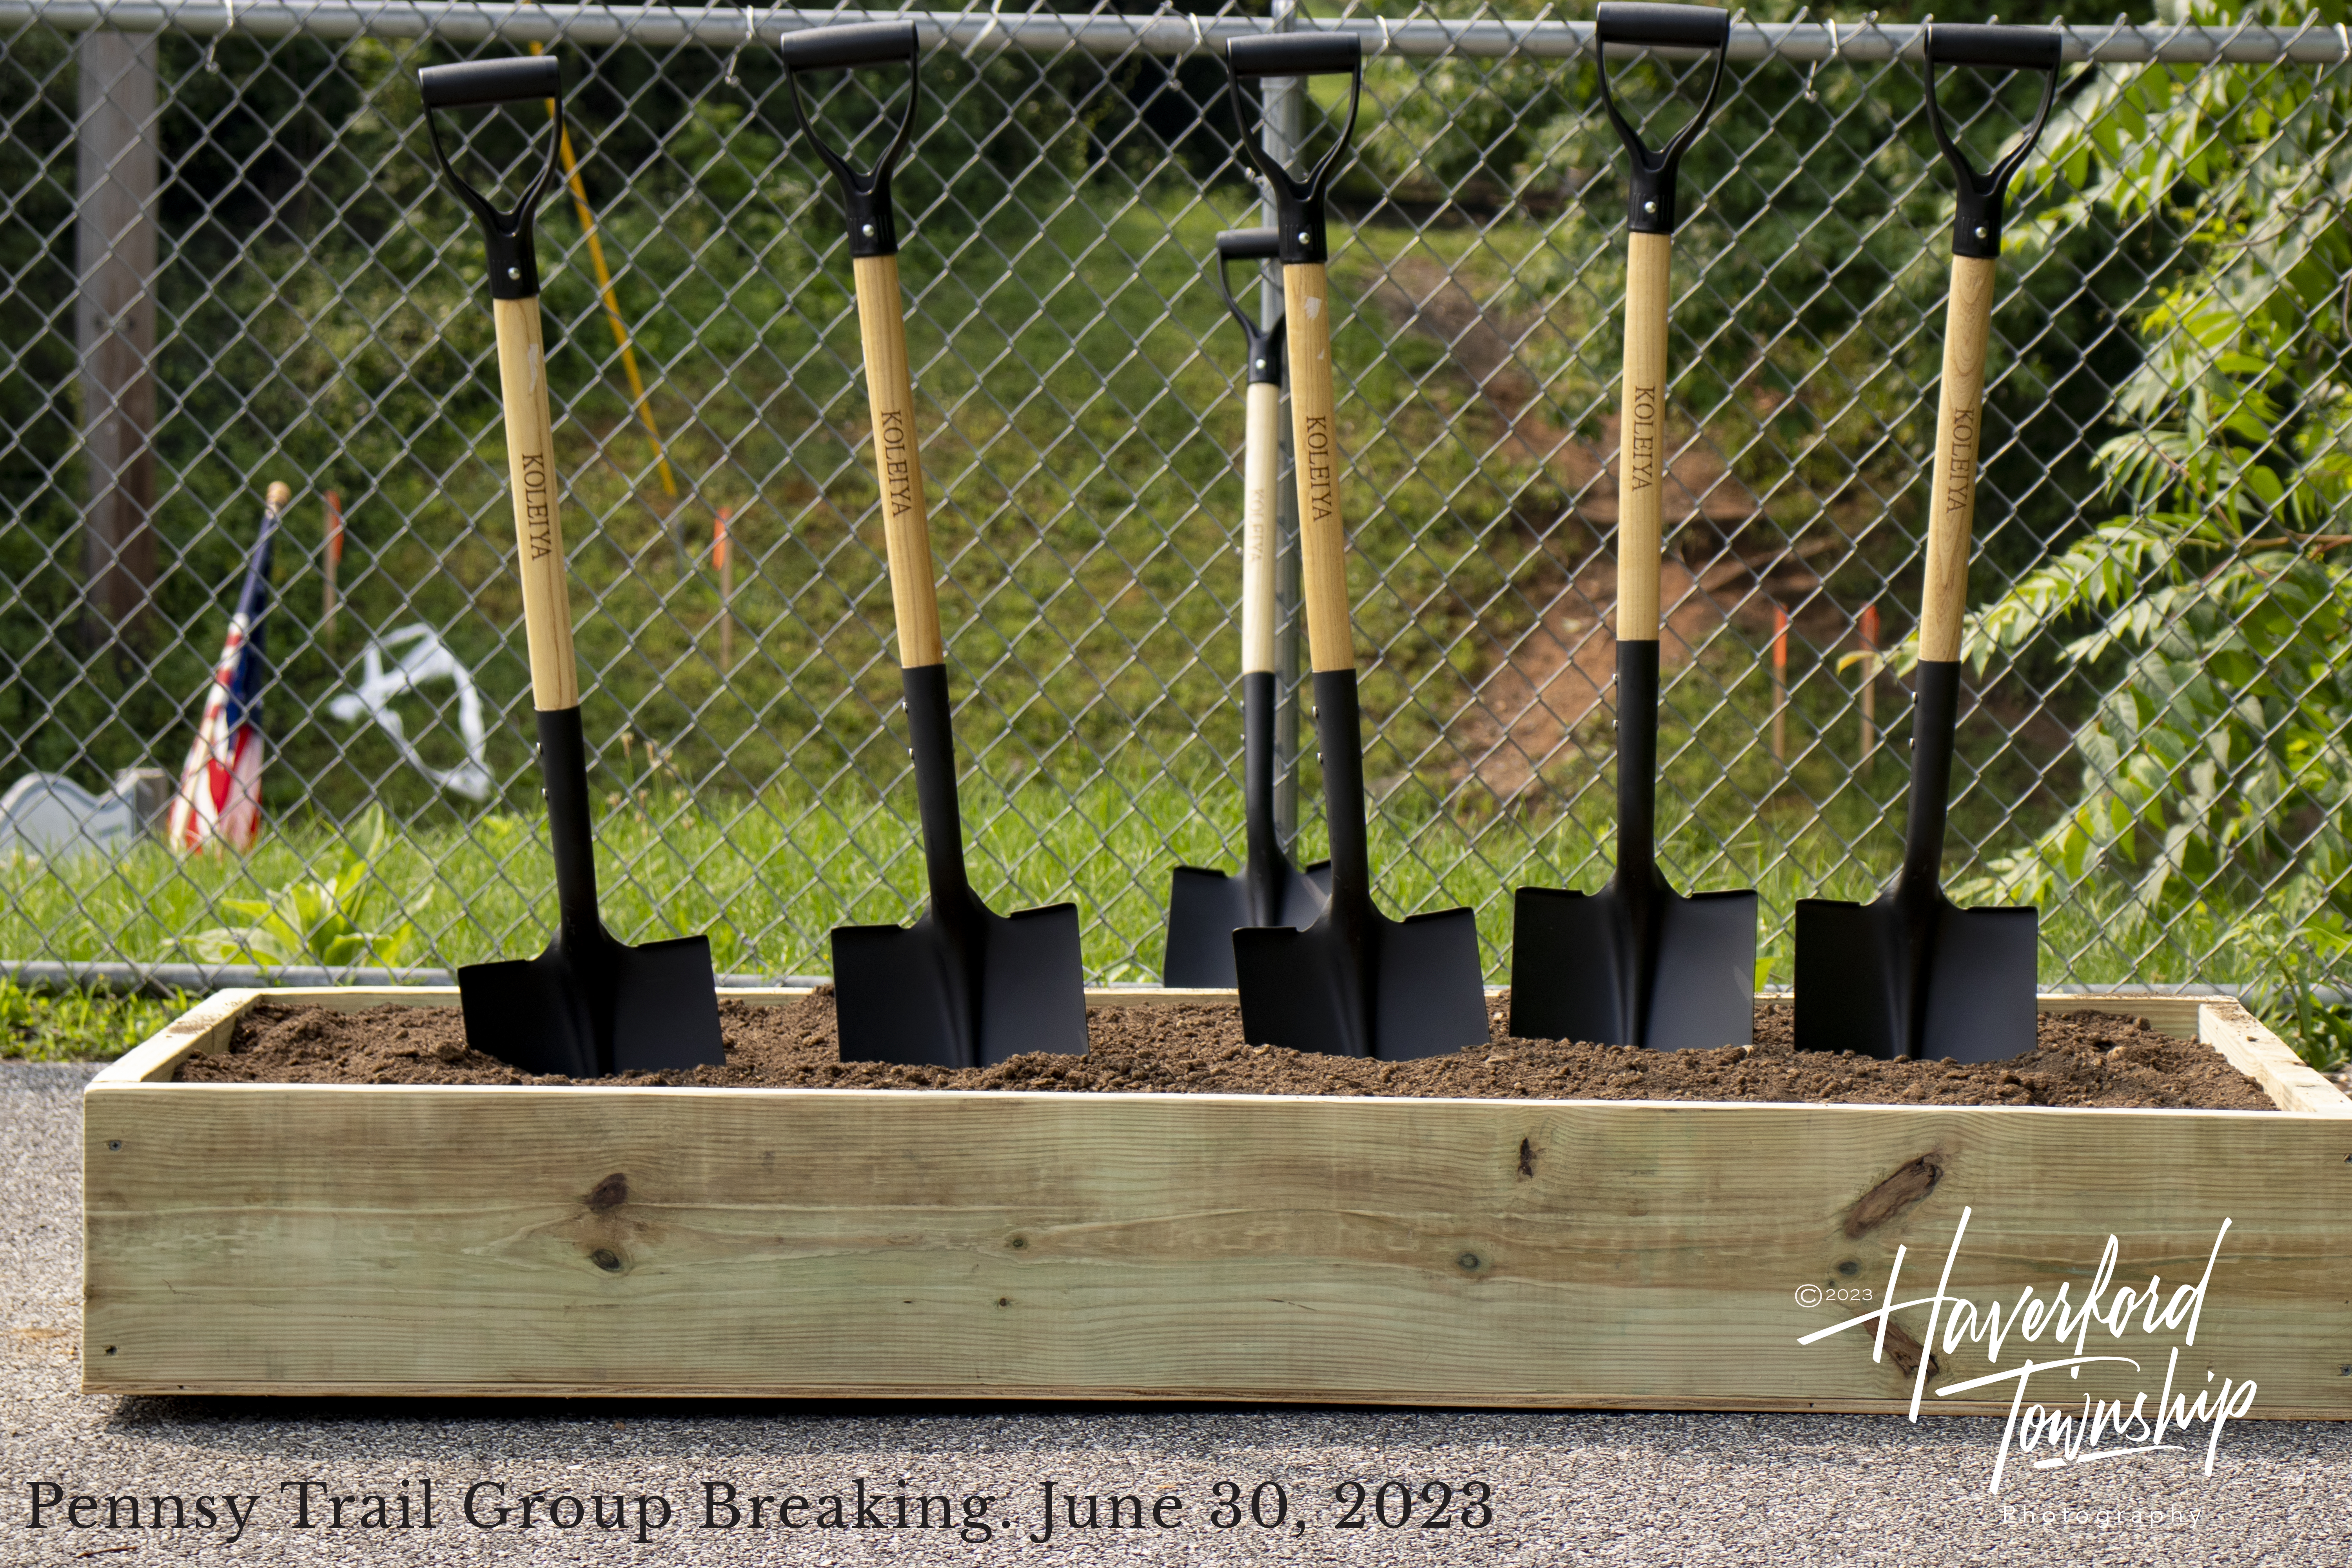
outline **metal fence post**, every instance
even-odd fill
[[[1297,766],[1300,726],[1299,566],[1297,506],[1289,421],[1279,421],[1278,478],[1276,500],[1276,666],[1278,697],[1276,729],[1276,810],[1277,830],[1286,841],[1296,837],[1298,821]],[[1303,89],[1298,79],[1276,78],[1265,80],[1262,146],[1277,160],[1289,161],[1301,135]],[[1274,321],[1285,309],[1278,267],[1265,266],[1262,271],[1260,320]],[[1293,27],[1297,0],[1270,0],[1273,29],[1286,32]],[[1262,205],[1262,224],[1274,226],[1278,216],[1270,192]]]
[[[76,228],[78,290],[75,315],[83,409],[83,447],[89,498],[84,524],[85,642],[101,647],[146,616],[155,574],[156,546],[150,521],[155,491],[153,458],[156,232],[155,198],[158,181],[156,36],[93,29],[78,41],[79,91]]]

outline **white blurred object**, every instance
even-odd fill
[[[0,796],[0,858],[16,854],[49,858],[79,851],[121,852],[156,830],[172,797],[170,777],[159,768],[130,769],[118,774],[110,792],[97,795],[62,775],[33,773],[19,779]]]
[[[331,715],[347,724],[367,715],[387,734],[404,759],[438,787],[479,803],[488,798],[493,784],[487,765],[482,708],[471,673],[448,649],[431,627],[421,624],[400,627],[369,642],[362,653],[362,677],[355,691],[338,693],[328,704]],[[467,761],[447,771],[432,767],[406,737],[401,717],[390,705],[395,698],[419,689],[425,681],[448,678],[457,689],[458,725]]]

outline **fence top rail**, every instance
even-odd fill
[[[1224,40],[1266,30],[1262,19],[1247,16],[1134,16],[983,10],[930,11],[475,3],[471,0],[0,0],[0,28],[45,25],[65,30],[169,31],[199,36],[434,38],[460,43],[500,41],[726,48],[849,19],[902,18],[915,22],[928,45],[973,52],[1187,55],[1218,50]],[[2298,26],[2195,27],[2128,23],[2057,24],[2070,62],[2199,64],[2218,62],[2340,65],[2352,58],[2352,33],[2315,18]],[[1591,22],[1359,16],[1335,20],[1298,19],[1296,27],[1354,33],[1370,55],[1572,58],[1593,49]],[[1847,21],[1734,24],[1728,50],[1732,59],[1868,64],[1921,58],[1922,26],[1877,22],[1871,15]]]

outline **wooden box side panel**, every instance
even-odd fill
[[[237,1017],[268,992],[248,988],[236,988],[215,993],[164,1026],[162,1030],[101,1069],[92,1079],[90,1088],[169,1082],[182,1062],[188,1055],[217,1051],[226,1044]]]
[[[2208,1001],[2200,1009],[2199,1037],[2262,1085],[2266,1092],[2283,1110],[2352,1117],[2352,1101],[2333,1083],[2305,1063],[2285,1042],[2263,1025],[2248,1009],[2232,1000]]]
[[[2200,996],[2133,994],[2117,995],[2095,993],[2051,993],[2037,996],[2037,1013],[2049,1014],[2092,1012],[2118,1016],[2144,1018],[2150,1027],[2180,1039],[2200,1038],[2202,1009],[2210,998]]]
[[[1888,1359],[1874,1362],[1868,1331],[1796,1342],[1863,1307],[1804,1305],[1800,1289],[1883,1291],[1902,1247],[1898,1297],[1927,1296],[1967,1210],[1953,1289],[1979,1301],[2086,1287],[2110,1236],[2119,1238],[2118,1282],[2193,1283],[2230,1221],[2196,1344],[2181,1350],[2179,1380],[2258,1380],[2257,1415],[2352,1414],[2352,1334],[2339,1306],[2352,1291],[2352,1132],[2330,1118],[2273,1114],[1076,1095],[128,1085],[88,1099],[86,1386],[96,1391],[832,1393],[1258,1398],[1661,1407],[1893,1409],[1910,1394],[1900,1352],[1928,1334],[1924,1308],[1897,1313]],[[1985,1370],[1981,1346],[1938,1351],[1932,1388]],[[2100,1367],[2061,1396],[2127,1395],[2135,1385]],[[2174,1344],[2132,1340],[2159,1367]],[[1961,1408],[2006,1409],[2006,1386]]]

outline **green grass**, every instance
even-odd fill
[[[0,980],[0,1058],[37,1061],[111,1060],[153,1034],[191,1005],[193,998],[179,993],[165,1000],[70,992],[54,995],[27,991],[12,981]]]
[[[708,931],[721,971],[773,974],[828,971],[827,931],[836,923],[908,920],[925,899],[913,829],[889,802],[854,805],[773,795],[710,811],[682,793],[651,792],[604,815],[598,832],[603,908],[614,933],[630,942]],[[1087,971],[1098,982],[1156,978],[1170,865],[1237,865],[1240,809],[1232,791],[1199,799],[1166,782],[1101,778],[1068,787],[1045,780],[1004,792],[966,791],[972,880],[1000,910],[1075,899],[1085,921]],[[220,900],[252,898],[332,862],[343,843],[338,829],[321,824],[278,832],[250,857],[180,858],[154,845],[122,857],[0,867],[0,952],[71,960],[189,961],[189,938],[232,922]],[[1373,814],[1371,842],[1377,896],[1393,912],[1465,904],[1478,912],[1489,974],[1507,971],[1510,890],[1520,883],[1591,888],[1609,874],[1608,827],[1598,801],[1545,818],[1504,816],[1473,830],[1402,789]],[[418,828],[397,834],[370,870],[377,929],[395,922],[404,905],[417,931],[403,963],[455,964],[535,950],[551,927],[551,872],[532,826],[499,816],[476,825]],[[1754,885],[1762,895],[1767,982],[1790,980],[1789,919],[1799,897],[1869,898],[1874,875],[1819,824],[1786,835],[1760,824],[1746,837],[1703,849],[1687,819],[1666,826],[1664,858],[1670,880],[1685,890]],[[2070,907],[2044,913],[2044,951],[2088,955],[2081,979],[2191,979],[2148,971],[2150,932],[2124,929],[2108,910],[2078,917]],[[1298,847],[1302,859],[1320,854],[1320,834],[1311,825]],[[2192,932],[2174,932],[2179,952],[2194,951]]]

